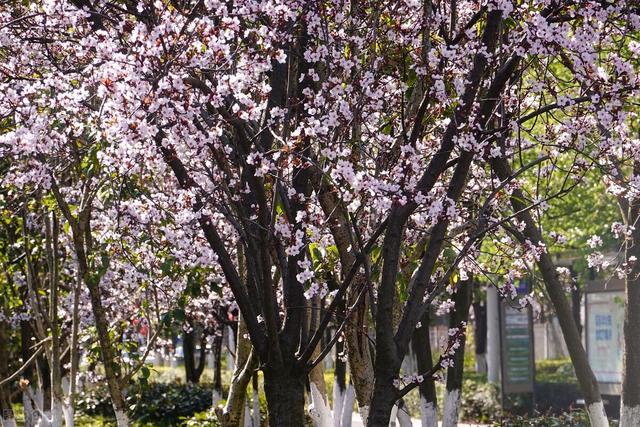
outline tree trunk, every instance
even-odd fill
[[[368,309],[368,296],[364,296],[364,300],[348,318],[344,331],[347,343],[347,354],[351,377],[354,387],[358,404],[358,410],[364,425],[368,417],[369,409],[373,393],[374,379],[373,361],[370,347],[367,335],[367,321],[366,317]],[[349,293],[348,306],[351,306],[355,302],[358,289],[363,285],[362,281],[364,277],[359,275],[360,282],[355,284]]]
[[[51,213],[50,218],[45,218],[45,228],[47,260],[49,277],[49,318],[51,335],[50,366],[51,402],[51,425],[54,427],[61,427],[63,422],[63,410],[64,396],[62,386],[61,345],[60,328],[58,315],[58,221],[55,213]]]
[[[432,369],[433,365],[429,328],[430,320],[430,314],[427,308],[420,321],[420,326],[416,328],[413,335],[412,344],[414,352],[416,356],[418,374],[424,373]],[[438,427],[437,406],[437,400],[435,384],[432,377],[422,379],[424,380],[419,387],[421,422],[422,427]]]
[[[197,375],[197,371],[195,361],[195,331],[192,326],[189,331],[183,331],[183,352],[184,356],[185,376],[187,383],[197,384],[199,380],[199,376]]]
[[[582,294],[581,290],[577,283],[577,279],[576,274],[572,268],[570,268],[571,274],[572,284],[571,293],[572,307],[572,311],[575,322],[578,329],[579,334],[582,334],[581,314],[581,310]]]
[[[590,366],[586,352],[582,344],[581,338],[562,284],[559,279],[555,266],[549,254],[543,251],[540,256],[537,264],[543,278],[547,292],[557,315],[559,322],[578,381],[585,400],[586,407],[592,427],[607,427],[608,423],[597,381]],[[521,212],[517,218],[525,224],[524,232],[515,234],[516,238],[523,244],[528,240],[534,244],[544,243],[539,229],[533,218],[527,209],[526,198],[520,189],[515,188],[511,196],[511,202],[514,212]],[[510,167],[506,159],[492,157],[491,162],[493,168],[500,180],[506,181],[513,175]]]
[[[40,424],[41,427],[51,427],[51,405],[52,401],[51,396],[51,380],[50,382],[51,374],[50,368],[47,357],[42,355],[36,359],[37,372],[39,389],[36,393],[36,408],[39,412],[41,417]]]
[[[0,385],[0,417],[2,426],[11,427],[15,427],[16,425],[14,414],[12,408],[10,391],[8,385]],[[8,326],[6,322],[0,320],[0,380],[9,377],[9,367],[8,365],[10,344],[7,337],[7,332]]]
[[[355,400],[355,390],[351,382],[347,387],[344,399],[341,416],[340,417],[341,423],[341,427],[351,427],[352,423],[353,408]]]
[[[70,349],[70,356],[71,364],[69,374],[69,389],[67,395],[67,402],[65,406],[65,423],[66,427],[74,427],[75,396],[77,385],[77,376],[80,359],[80,355],[78,341],[80,318],[79,317],[79,304],[81,288],[81,282],[79,277],[73,285],[73,298],[72,325]]]
[[[486,352],[487,344],[487,314],[486,305],[480,302],[475,302],[473,305],[474,317],[475,321],[474,330],[475,356],[475,360],[476,372],[480,374],[486,374],[487,372]]]
[[[309,405],[309,412],[316,427],[330,427],[334,424],[328,400],[326,386],[324,379],[324,366],[321,360],[309,373],[309,395],[311,399],[311,405]],[[320,311],[321,303],[319,295],[315,294],[307,303],[309,308],[308,313],[309,326],[308,326],[309,336],[313,335],[317,328],[320,321]],[[320,354],[321,350],[322,340],[320,340],[312,353],[311,360],[315,360]]]
[[[25,320],[21,320],[20,324],[21,328],[21,356],[23,361],[29,360],[33,353],[30,347],[31,339],[33,336],[33,330],[29,322]],[[37,416],[31,400],[30,393],[23,391],[22,394],[22,400],[24,412],[25,427],[33,427],[37,420]],[[33,390],[32,384],[34,383],[34,370],[32,366],[28,366],[22,373],[22,378],[29,383],[23,388]]]
[[[334,373],[333,396],[333,407],[334,427],[340,427],[341,423],[341,416],[345,402],[346,388],[346,365],[342,358],[342,354],[344,351],[344,341],[339,339],[335,346],[335,360]]]
[[[269,427],[299,427],[304,426],[305,422],[304,409],[305,380],[303,375],[294,375],[282,366],[272,366],[276,364],[268,364],[264,369],[264,386],[268,409]]]
[[[311,401],[308,408],[309,413],[314,427],[333,427],[334,423],[332,413],[327,401],[318,388],[316,382],[310,381],[309,387],[310,387],[309,393]]]
[[[391,415],[395,402],[395,397],[397,390],[392,386],[395,373],[400,368],[390,369],[386,369],[379,369],[382,371],[386,371],[388,377],[386,381],[376,381],[371,406],[371,410],[368,417],[367,427],[388,427],[390,422]]]
[[[395,418],[397,421],[396,425],[399,427],[412,427],[412,423],[410,415],[404,399],[400,399],[396,406],[396,414]],[[393,417],[392,419],[392,426],[393,424]]]
[[[631,241],[627,240],[625,244],[625,258],[631,270],[626,274],[625,289],[624,324],[623,328],[624,340],[623,366],[622,373],[622,390],[620,416],[620,427],[640,427],[640,383],[638,379],[640,375],[640,340],[638,336],[640,329],[640,228],[636,222],[640,215],[640,205],[637,201],[633,201],[629,209],[628,222],[635,225],[631,235]],[[634,174],[640,174],[640,162],[636,161],[634,165]],[[635,257],[636,261],[629,261],[631,257]]]
[[[259,398],[259,391],[258,393],[259,388],[258,373],[254,372],[252,376],[252,389],[253,417],[253,427],[260,427],[261,418]]]
[[[118,427],[129,427],[129,422],[128,417],[126,413],[125,404],[116,364],[114,349],[109,335],[108,324],[105,311],[102,304],[102,297],[100,293],[99,284],[91,278],[87,266],[84,256],[84,250],[82,250],[82,261],[80,261],[81,256],[78,254],[78,262],[82,264],[81,269],[81,274],[84,283],[87,287],[89,291],[91,305],[100,346],[100,352],[109,391]]]
[[[251,343],[247,337],[248,331],[242,316],[240,314],[238,322],[238,336],[236,350],[236,357],[235,368],[232,378],[226,404],[223,408],[216,408],[216,414],[222,427],[239,427],[242,420],[245,403],[247,386],[257,366],[257,355],[252,350]],[[217,404],[216,399],[220,400],[222,396],[217,394],[214,388],[214,405]],[[219,368],[220,362],[219,359],[216,362]]]
[[[62,383],[63,391],[67,396],[65,401],[63,402],[62,407],[63,414],[66,427],[74,427],[75,421],[74,407],[71,403],[73,399],[71,392],[71,383],[68,377],[64,376],[62,379]]]
[[[344,330],[346,340],[347,354],[352,383],[355,390],[359,413],[365,426],[373,392],[374,380],[373,360],[366,334],[368,323],[366,317],[369,304],[374,304],[367,296],[355,311],[348,317]],[[351,232],[351,225],[348,219],[348,211],[336,196],[330,187],[320,178],[318,184],[321,188],[319,200],[324,213],[330,218],[329,227],[336,244],[340,256],[342,275],[347,273],[356,260],[352,246],[355,239]],[[354,279],[347,296],[347,306],[351,306],[356,300],[360,286],[366,286],[366,279],[363,274],[358,274]]]
[[[214,337],[213,342],[212,348],[214,364],[213,371],[213,381],[214,395],[216,394],[221,398],[223,393],[222,384],[221,370],[222,342],[223,336],[224,326],[222,326]],[[214,406],[218,402],[214,401]]]
[[[463,332],[460,337],[460,346],[456,351],[453,357],[453,366],[448,367],[442,427],[453,427],[457,425],[458,421],[460,401],[463,377],[466,334]],[[450,318],[450,328],[459,328],[463,322],[467,323],[472,296],[473,280],[459,281],[459,288],[454,296],[455,309]]]
[[[486,310],[487,320],[487,372],[488,382],[496,384],[500,384],[500,374],[501,370],[500,363],[501,352],[500,335],[500,325],[499,318],[500,302],[497,290],[493,285],[489,285],[486,290],[487,300]]]

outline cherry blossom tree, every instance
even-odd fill
[[[150,319],[149,300],[157,313],[174,310],[173,300],[188,288],[188,273],[203,272],[197,280],[227,287],[243,318],[264,382],[271,426],[302,426],[306,380],[344,334],[360,414],[372,426],[386,426],[399,399],[437,371],[452,365],[463,327],[454,327],[436,366],[400,379],[400,368],[420,319],[433,302],[446,312],[455,291],[453,275],[464,279],[500,270],[499,285],[505,294],[528,269],[526,261],[538,262],[563,327],[593,425],[606,425],[601,398],[537,223],[537,211],[550,199],[570,192],[593,163],[582,157],[571,160],[568,170],[558,168],[557,158],[581,143],[581,125],[591,120],[612,122],[610,109],[623,112],[637,83],[620,44],[625,44],[640,22],[631,2],[512,1],[339,1],[315,2],[180,0],[135,1],[41,0],[2,11],[1,114],[8,122],[0,137],[0,151],[10,159],[9,183],[19,189],[34,189],[51,194],[68,227],[75,266],[89,297],[109,389],[119,425],[128,425],[122,397],[126,382],[142,365],[124,369],[118,365],[118,346],[110,337],[106,311],[124,305],[129,318],[137,309]],[[519,188],[519,177],[541,166],[567,178],[560,187],[528,199]],[[498,240],[500,253],[482,258],[483,241]],[[628,79],[604,78],[602,67],[620,68]],[[313,392],[314,408],[321,408],[325,396]],[[330,339],[322,340],[330,324],[336,327]],[[166,260],[177,269],[163,272]],[[253,359],[248,355],[244,365],[251,370]]]
[[[632,97],[637,103],[638,93],[638,64],[635,58],[640,47],[636,36],[630,40],[621,40],[615,55],[609,54],[598,69],[599,79],[615,82],[616,90],[603,96],[597,106],[597,116],[581,124],[582,143],[573,149],[594,161],[596,172],[606,187],[608,201],[618,205],[618,217],[608,224],[609,230],[590,236],[583,245],[589,253],[586,259],[589,267],[599,271],[603,270],[612,277],[624,280],[625,288],[624,321],[623,333],[624,337],[622,395],[620,421],[621,426],[639,426],[640,402],[640,388],[634,379],[640,371],[640,343],[635,332],[640,324],[635,308],[640,301],[638,289],[640,235],[637,224],[640,214],[638,206],[640,163],[638,156],[638,115],[636,109],[628,107],[624,101],[626,89],[633,88]],[[613,249],[614,256],[605,255],[604,248]],[[574,65],[567,60],[569,66]]]

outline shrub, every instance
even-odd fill
[[[181,418],[189,417],[196,413],[202,412],[210,408],[212,404],[212,385],[202,385],[167,383],[150,383],[146,385],[140,385],[137,389],[131,386],[126,401],[130,418],[141,423],[150,422],[156,425],[178,425]],[[100,386],[81,393],[77,401],[78,409],[85,414],[94,416],[99,415],[109,417],[115,416],[111,406],[108,392],[105,386]]]
[[[575,411],[573,412],[563,413],[556,416],[542,415],[539,414],[533,417],[523,416],[505,416],[494,424],[495,426],[510,427],[587,427],[590,425],[588,417],[584,411]]]
[[[541,360],[536,362],[536,379],[538,382],[557,383],[576,383],[577,381],[570,359],[551,359],[549,360]]]
[[[466,379],[463,384],[461,402],[462,419],[471,420],[482,423],[491,422],[499,418],[501,414],[499,387],[495,384],[487,383],[479,383],[473,380]]]
[[[76,400],[77,409],[84,414],[92,416],[101,416],[114,417],[114,414],[109,395],[108,389],[106,385],[100,385],[90,389],[84,390],[77,395]]]
[[[133,394],[127,397],[127,402],[131,404],[131,418],[140,421],[154,421],[165,422],[173,425],[177,424],[181,417],[190,416],[195,413],[204,411],[212,406],[212,387],[189,384],[184,385],[172,383],[152,383],[140,390],[140,394]]]

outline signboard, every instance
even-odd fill
[[[599,383],[621,383],[622,377],[623,321],[624,310],[623,305],[624,293],[620,291],[587,293],[587,323],[586,327],[587,335],[586,339],[589,363]]]
[[[519,308],[517,297],[514,301],[501,301],[501,309],[502,371],[502,387],[503,393],[533,393],[534,383],[534,357],[532,316],[530,308]],[[519,295],[525,294],[527,290],[526,282],[521,282],[517,289]]]

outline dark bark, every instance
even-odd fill
[[[625,427],[632,426],[637,426],[640,422],[637,418],[637,413],[640,409],[640,382],[637,378],[640,374],[640,342],[638,335],[640,328],[640,229],[636,222],[640,216],[640,205],[637,200],[630,204],[628,211],[628,218],[627,223],[635,224],[630,240],[625,241],[625,257],[630,266],[630,271],[626,274],[625,287],[625,300],[623,332],[624,336],[623,370],[622,375],[622,391],[621,426]],[[640,175],[640,162],[634,161],[634,175]],[[629,261],[630,257],[635,257],[636,261]]]
[[[412,340],[413,350],[416,356],[418,373],[422,373],[430,371],[433,366],[432,352],[431,348],[429,327],[430,321],[430,314],[428,308],[424,313],[420,321],[420,326],[415,329]],[[437,399],[435,383],[432,377],[424,378],[419,388],[419,394],[427,403],[433,403],[435,409],[437,406]]]
[[[222,391],[221,364],[222,346],[223,336],[223,331],[220,329],[219,333],[214,336],[213,341],[213,349],[212,347],[214,363],[213,384],[214,390],[218,392],[221,397],[222,395]],[[236,353],[238,350],[238,344],[236,344]]]
[[[11,348],[7,332],[8,326],[6,322],[0,320],[0,380],[9,377],[9,352]],[[14,415],[11,404],[11,394],[9,386],[5,384],[6,385],[0,385],[0,417],[4,419],[10,419],[14,418]]]
[[[397,391],[393,385],[393,381],[396,376],[396,369],[393,367],[384,367],[378,368],[376,365],[376,379],[367,426],[370,427],[386,427],[389,425],[391,412],[396,399]],[[386,381],[379,381],[378,378],[382,378],[380,374],[385,376]]]
[[[398,329],[394,336],[392,325],[399,257],[405,223],[416,206],[415,201],[402,206],[395,206],[390,215],[382,250],[383,263],[381,280],[378,290],[378,300],[376,320],[376,339],[375,384],[370,417],[370,425],[384,425],[389,422],[390,412],[396,397],[396,393],[392,383],[399,373],[400,363],[407,350],[416,325],[425,310],[424,295],[430,285],[430,278],[443,245],[449,222],[444,217],[435,226],[411,287]],[[417,189],[424,193],[429,192],[447,168],[448,162],[455,145],[454,141],[462,123],[466,123],[489,64],[487,54],[478,52],[475,56],[461,104],[455,108],[452,119],[445,131],[438,150],[431,159],[417,185]],[[479,109],[476,125],[484,127],[508,79],[514,71],[518,62],[517,58],[512,58],[498,70]],[[447,190],[447,196],[455,203],[460,197],[474,153],[463,152],[460,156]],[[494,53],[502,14],[498,11],[490,11],[488,15],[482,38],[483,45],[488,53]]]
[[[195,384],[199,383],[200,378],[204,370],[206,362],[206,336],[201,331],[197,330],[194,326],[190,325],[191,329],[188,331],[183,331],[183,346],[186,382]],[[200,346],[197,361],[196,360],[196,342],[199,342]]]
[[[460,345],[453,355],[453,365],[447,369],[447,375],[445,405],[443,424],[444,427],[457,425],[464,368],[464,359],[466,339],[466,333],[462,332],[459,336],[459,341]],[[459,288],[454,297],[455,311],[450,315],[449,324],[449,328],[460,328],[463,322],[466,324],[472,299],[472,294],[473,280],[459,281]]]
[[[577,278],[574,270],[571,268],[572,289],[571,293],[572,307],[572,311],[575,322],[579,333],[582,334],[581,313],[582,292],[577,282]]]
[[[343,395],[346,390],[346,364],[343,360],[343,353],[345,350],[344,341],[340,340],[336,343],[335,350],[336,355],[335,360],[334,375],[336,383],[335,386],[339,387],[340,394]]]
[[[264,388],[268,409],[269,427],[299,427],[304,425],[305,421],[304,411],[305,379],[304,375],[298,375],[283,367],[274,366],[270,364],[264,368]]]
[[[573,314],[562,284],[559,278],[553,261],[548,253],[543,252],[537,262],[538,267],[542,275],[547,292],[557,315],[559,322],[576,375],[587,406],[602,401],[597,381],[590,366]],[[523,244],[528,240],[535,244],[543,243],[542,235],[533,218],[527,209],[526,198],[520,189],[514,189],[511,198],[511,204],[514,211],[519,212],[518,219],[524,223],[525,227],[522,233],[515,233],[515,237]],[[498,178],[502,181],[508,180],[512,175],[512,170],[505,158],[493,158],[490,163]]]
[[[186,382],[190,383],[197,384],[199,379],[196,372],[195,359],[195,341],[193,328],[189,331],[183,331],[183,346],[184,362]]]
[[[454,297],[455,310],[450,317],[449,328],[459,328],[463,322],[467,323],[472,297],[473,280],[469,280],[459,282],[459,288]],[[460,346],[456,351],[453,358],[454,365],[448,368],[446,388],[448,391],[455,390],[460,390],[462,386],[462,382],[464,363],[464,359],[466,339],[466,333],[460,334]]]
[[[34,332],[32,327],[28,320],[20,320],[21,342],[21,356],[23,361],[29,360],[33,354],[33,349],[31,348],[32,342],[31,338],[34,337]],[[33,383],[34,377],[34,370],[31,365],[23,370],[22,374],[22,378],[26,379],[31,383]]]
[[[477,303],[473,303],[474,319],[475,319],[474,332],[475,354],[485,354],[487,345],[487,319],[486,304],[479,302],[475,302]]]

